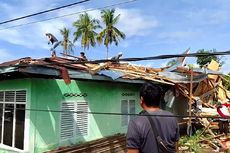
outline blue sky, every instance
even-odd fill
[[[123,52],[123,58],[134,57],[140,57],[153,56],[165,54],[180,54],[190,47],[191,53],[195,52],[199,49],[203,49],[207,50],[214,49],[218,51],[225,51],[230,50],[230,1],[228,0],[149,0],[138,0],[122,5],[115,6],[116,14],[120,14],[120,21],[117,27],[126,34],[127,38],[119,43],[119,46],[112,45],[110,48],[109,56],[115,55],[119,52]],[[47,32],[53,33],[61,41],[60,29],[67,26],[72,33],[76,30],[72,27],[72,23],[78,19],[78,14],[61,18],[7,29],[7,27],[23,24],[31,22],[35,22],[54,17],[92,9],[95,10],[87,12],[94,18],[100,19],[100,10],[98,8],[126,1],[127,0],[93,0],[76,6],[29,18],[1,25],[0,26],[0,62],[11,60],[24,57],[41,58],[50,56],[49,47],[47,44],[47,40],[44,34]],[[50,0],[41,0],[37,1],[25,0],[11,0],[0,2],[0,8],[1,12],[0,21],[3,21],[60,6],[78,1]],[[91,48],[85,52],[89,59],[101,59],[106,57],[106,48],[102,45]],[[135,63],[154,67],[160,67],[165,65],[170,60],[158,60],[156,61],[145,61]],[[222,59],[226,62],[221,71],[229,72],[228,68],[230,56],[226,56]],[[82,49],[79,42],[76,42],[75,56],[78,56]],[[61,56],[62,49],[60,46],[57,50],[57,55]],[[187,58],[187,62],[191,63],[196,60],[192,58]]]

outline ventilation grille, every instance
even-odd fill
[[[87,114],[88,110],[88,103],[86,102],[78,102],[77,105],[77,112],[82,112],[83,113],[79,113],[77,114],[77,118],[76,127],[77,127],[76,136],[83,136],[88,135],[88,112]],[[85,112],[87,113],[84,113]]]
[[[69,103],[63,102],[65,103],[62,103],[61,109],[63,112],[61,114],[61,129],[60,136],[62,140],[67,139],[73,138],[74,134],[74,112],[73,114],[74,108],[74,103]]]
[[[5,91],[5,102],[14,102],[15,92],[16,91]]]
[[[80,136],[84,136],[88,135],[88,103],[86,102],[79,102],[73,103],[67,102],[63,102],[61,108],[62,111],[61,116],[60,136],[61,140],[63,140],[75,138]]]
[[[16,102],[26,102],[26,91],[24,90],[19,90],[21,91],[16,91]]]
[[[4,91],[0,92],[0,102],[1,102],[16,103],[14,102],[19,103],[26,103],[26,90],[20,90],[16,91]]]

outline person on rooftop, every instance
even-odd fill
[[[51,44],[52,46],[50,50],[51,51],[51,55],[52,57],[56,57],[56,53],[55,49],[61,42],[62,41],[58,41],[58,40],[53,34],[49,33],[45,33],[46,37],[47,35],[48,41],[48,45]]]
[[[80,52],[80,59],[79,57],[80,61],[87,61],[87,59],[84,52]]]

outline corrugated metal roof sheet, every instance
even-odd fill
[[[115,80],[125,75],[124,73],[118,71],[112,70],[102,70],[98,72],[98,74],[107,76],[113,79],[114,80]]]

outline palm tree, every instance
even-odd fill
[[[95,30],[102,27],[99,24],[99,20],[93,19],[87,14],[89,13],[83,13],[85,14],[80,14],[80,16],[78,20],[73,23],[73,25],[76,29],[76,32],[74,32],[74,42],[78,40],[81,36],[81,45],[84,49],[84,53],[85,51],[85,49],[89,49],[90,46],[94,47],[96,44],[95,37],[96,39],[97,33],[96,34]]]
[[[105,27],[99,34],[97,38],[98,42],[101,43],[102,43],[103,40],[105,47],[106,45],[107,51],[107,57],[108,59],[109,45],[112,44],[114,42],[117,47],[120,38],[125,39],[125,34],[115,27],[119,20],[120,14],[116,16],[114,15],[115,11],[115,9],[110,9],[112,10],[107,9],[109,10],[102,10],[101,12],[101,16],[102,20],[105,25]]]
[[[61,29],[60,30],[61,35],[62,33],[63,39],[61,42],[61,46],[63,46],[63,55],[66,56],[64,55],[69,55],[70,53],[74,53],[73,46],[74,48],[74,44],[69,39],[70,30],[64,27],[65,28]]]

